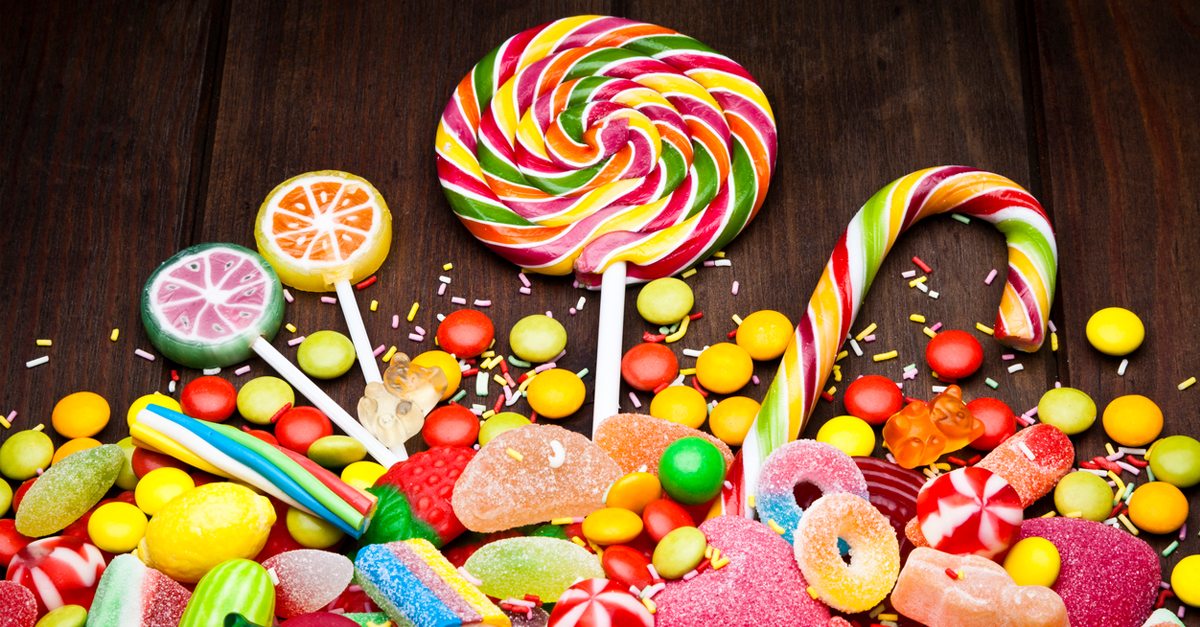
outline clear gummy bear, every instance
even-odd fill
[[[382,383],[368,383],[357,407],[358,417],[363,426],[388,447],[399,446],[421,430],[425,417],[435,406],[441,398],[448,384],[445,374],[439,369],[413,365],[405,353],[395,353],[384,374]]]

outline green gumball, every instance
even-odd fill
[[[698,437],[685,437],[674,442],[665,449],[659,462],[659,476],[664,490],[676,501],[686,504],[698,504],[707,502],[718,495],[722,489],[726,474],[725,461],[719,449],[709,441]]]

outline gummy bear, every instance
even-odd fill
[[[368,383],[357,407],[358,417],[363,426],[388,447],[398,447],[422,429],[425,417],[440,400],[448,385],[445,375],[440,369],[413,365],[407,355],[397,352],[390,361],[381,383]]]
[[[970,413],[963,402],[961,388],[953,384],[936,396],[930,402],[914,401],[889,418],[883,429],[884,440],[899,465],[906,468],[914,468],[935,462],[940,455],[961,449],[983,433],[984,425]]]

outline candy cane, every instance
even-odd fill
[[[1055,286],[1057,251],[1052,227],[1040,203],[1022,187],[999,175],[961,166],[942,166],[914,172],[897,180],[875,194],[852,219],[843,237],[839,240],[785,352],[781,364],[741,450],[743,479],[739,492],[730,489],[724,498],[727,511],[752,514],[753,495],[762,463],[773,450],[798,437],[816,403],[876,273],[900,234],[927,216],[955,212],[992,222],[1006,237],[1010,267],[993,333],[997,340],[1018,350],[1034,352],[1042,345]]]

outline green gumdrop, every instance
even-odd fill
[[[121,468],[115,481],[115,485],[122,490],[131,490],[135,489],[139,479],[132,469],[132,456],[135,449],[132,437],[127,437],[117,442],[117,446],[121,447],[125,460],[122,464]]]
[[[14,434],[0,446],[0,473],[13,480],[21,481],[34,477],[39,469],[43,469],[49,466],[54,452],[54,445],[48,435],[41,431],[25,430]]]
[[[238,614],[251,625],[273,625],[275,606],[275,589],[267,570],[255,562],[241,558],[224,561],[203,576],[196,587],[180,621],[179,627],[210,627],[224,624],[225,618],[231,614]]]
[[[569,541],[546,537],[518,537],[499,540],[485,545],[469,557],[464,566],[471,575],[481,581],[480,589],[487,595],[498,598],[523,598],[528,594],[537,595],[543,603],[555,603],[562,593],[577,580],[606,577],[598,558],[593,554]]]
[[[125,458],[120,446],[109,444],[77,452],[55,464],[33,483],[17,509],[15,524],[18,532],[29,537],[42,537],[58,532],[77,520],[101,500],[114,483]]]
[[[84,627],[87,621],[88,613],[84,607],[77,605],[65,605],[51,611],[41,618],[35,625],[35,627]]]
[[[377,486],[366,489],[378,499],[366,530],[359,541],[361,546],[418,538],[424,539],[440,549],[442,540],[430,525],[414,516],[406,496],[398,489],[392,486]]]

